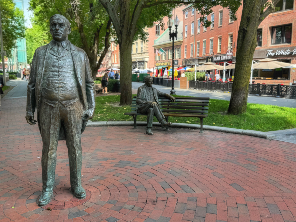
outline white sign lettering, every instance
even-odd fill
[[[278,56],[283,56],[292,55],[296,55],[296,47],[292,52],[290,49],[284,50],[267,50],[267,57]]]

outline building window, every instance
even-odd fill
[[[257,32],[257,46],[261,47],[262,45],[262,29],[258,29]]]
[[[117,63],[117,55],[115,53],[115,63]]]
[[[278,44],[291,43],[292,29],[292,25],[290,24],[291,25],[286,25],[282,26],[272,27],[271,37],[272,41],[272,44]]]
[[[234,21],[234,17],[233,19],[234,14],[233,13],[230,9],[229,12],[229,23],[235,22]]]
[[[204,20],[204,27],[203,31],[206,32],[207,31],[207,27],[205,26],[207,19],[206,17]]]
[[[136,53],[138,53],[138,42],[136,42]]]
[[[177,55],[179,56],[177,56],[179,60],[181,57],[181,48],[178,48],[177,51]]]
[[[293,4],[294,0],[280,0],[275,7],[275,11],[293,10],[291,9],[293,9]]]
[[[222,26],[223,20],[223,11],[221,11],[223,10],[219,11],[219,26]]]
[[[199,18],[198,21],[197,34],[201,33],[200,32],[201,22]]]
[[[233,34],[230,34],[228,38],[228,50],[232,50],[233,46]]]
[[[166,60],[166,57],[164,52],[160,55],[162,55],[162,60]]]
[[[210,39],[210,55],[214,54],[213,53],[213,39]]]
[[[141,41],[141,52],[143,52],[143,41]]]
[[[184,48],[184,58],[187,58],[187,45],[185,45]]]
[[[187,25],[185,25],[185,39],[187,36]]]
[[[185,11],[185,19],[188,18],[188,11]]]
[[[217,52],[220,53],[221,53],[222,37],[218,37],[218,47]]]
[[[172,59],[172,49],[169,49],[169,59]]]
[[[193,57],[193,53],[194,55],[193,51],[194,47],[193,43],[191,44],[190,45],[190,57]]]
[[[160,25],[158,24],[155,26],[156,30],[156,35],[160,35]]]
[[[215,28],[214,27],[214,14],[215,13],[211,14],[211,29]]]
[[[192,22],[191,25],[191,35],[194,35],[194,22]]]
[[[192,8],[192,13],[191,11],[192,15],[193,16],[195,12],[195,8]]]
[[[199,57],[200,51],[200,42],[197,42],[197,46],[196,50],[197,54],[197,57]]]
[[[207,54],[206,53],[206,40],[203,40],[203,55]]]
[[[133,43],[132,50],[132,55],[134,53],[134,49],[135,43]]]

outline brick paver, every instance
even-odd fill
[[[167,132],[155,127],[153,136],[144,135],[145,128],[119,127],[88,127],[82,136],[83,156],[82,181],[87,193],[86,200],[75,199],[70,192],[69,171],[67,149],[64,141],[59,142],[57,158],[55,196],[49,205],[41,208],[37,206],[36,201],[41,189],[41,169],[40,162],[42,143],[37,126],[29,126],[25,121],[25,98],[2,100],[2,108],[0,112],[0,135],[1,139],[0,152],[0,221],[139,221],[143,222],[182,221],[296,221],[296,181],[295,170],[296,144],[267,140],[248,136],[206,131],[200,135],[199,130],[183,129],[172,129]]]

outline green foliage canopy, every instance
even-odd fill
[[[27,62],[29,65],[32,61],[35,50],[39,47],[43,45],[48,44],[50,40],[49,39],[48,32],[44,30],[43,30],[42,26],[39,25],[33,22],[32,27],[33,28],[30,28],[26,29],[26,39],[27,57]]]
[[[2,21],[2,29],[3,37],[4,49],[6,52],[6,56],[9,57],[11,56],[12,49],[16,47],[16,40],[20,38],[24,38],[25,36],[24,16],[22,11],[16,7],[12,0],[1,0],[0,2],[0,6]]]
[[[60,14],[66,17],[71,22],[71,32],[69,36],[71,43],[83,49],[88,55],[93,73],[96,73],[109,47],[110,47],[109,38],[112,35],[111,22],[108,15],[103,7],[95,0],[67,0],[63,1],[41,0],[30,0],[30,9],[34,11],[34,16],[36,24],[39,25],[40,29],[47,33],[48,39],[52,39],[49,31],[50,23],[50,17],[56,14]],[[99,56],[101,60],[97,60]]]

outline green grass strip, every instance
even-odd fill
[[[240,115],[227,115],[227,110],[229,105],[229,101],[212,99],[210,101],[208,117],[204,119],[204,125],[219,126],[240,129],[261,131],[263,132],[296,128],[296,109],[294,108],[281,107],[277,106],[248,103],[247,112]],[[111,96],[104,96],[96,97],[96,106],[94,116],[92,121],[131,121],[134,119],[130,116],[124,115],[125,112],[130,112],[131,110],[130,106],[119,106],[120,96],[118,95],[113,95]],[[199,124],[200,122],[199,118],[189,117],[169,117],[169,121],[173,123],[178,123]],[[138,116],[137,121],[145,121],[147,120],[146,116]]]

